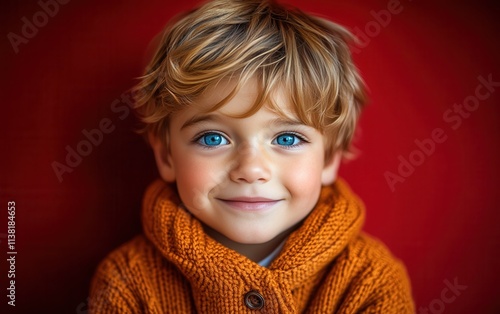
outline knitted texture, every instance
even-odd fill
[[[236,252],[225,247],[206,235],[200,222],[181,206],[175,187],[158,180],[149,187],[145,195],[142,214],[144,233],[114,251],[100,264],[92,281],[89,308],[90,313],[414,313],[409,281],[403,265],[391,256],[387,249],[379,242],[360,232],[364,217],[364,206],[341,179],[333,185],[323,188],[317,205],[300,227],[289,236],[281,252],[268,268],[262,267]],[[249,308],[245,302],[245,294],[253,290],[262,296],[264,306],[258,310]]]

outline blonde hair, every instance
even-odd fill
[[[197,97],[210,87],[224,79],[237,78],[238,84],[228,96],[210,109],[215,110],[221,107],[236,94],[240,86],[251,77],[257,78],[260,92],[255,104],[245,116],[254,114],[265,104],[278,113],[284,113],[273,101],[272,94],[279,87],[288,92],[288,97],[295,114],[304,124],[312,126],[324,133],[329,140],[327,155],[332,151],[348,152],[359,115],[366,99],[363,81],[352,61],[348,44],[354,38],[345,28],[328,20],[307,14],[295,8],[289,8],[270,0],[213,0],[169,23],[163,33],[160,45],[140,81],[134,89],[136,111],[143,124],[142,133],[150,133],[168,141],[168,125],[171,114],[193,104]]]

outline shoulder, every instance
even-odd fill
[[[143,236],[141,235],[134,238],[133,239],[117,248],[107,255],[99,265],[97,269],[96,275],[102,274],[103,275],[114,276],[127,272],[127,270],[143,266],[146,261],[150,261],[157,253],[153,245]]]
[[[169,277],[175,276],[179,271],[173,264],[166,259],[158,249],[145,235],[141,234],[120,246],[107,255],[99,264],[94,275],[93,282],[100,280],[111,281],[115,283],[122,282],[130,286],[138,283],[151,282],[156,282],[158,278],[166,275]]]
[[[365,233],[361,233],[347,247],[345,254],[347,258],[366,267],[381,269],[388,268],[398,268],[403,267],[402,262],[393,255],[385,245],[379,240]]]
[[[120,246],[111,252],[107,257],[107,259],[127,258],[129,264],[139,263],[143,260],[145,256],[155,255],[159,253],[151,242],[142,234],[137,236],[125,243]]]

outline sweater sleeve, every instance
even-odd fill
[[[91,284],[89,302],[89,313],[93,314],[104,313],[141,313],[140,304],[137,299],[137,297],[132,290],[132,286],[130,282],[129,272],[127,268],[127,263],[124,256],[115,251],[108,256],[98,267]]]
[[[398,259],[394,258],[385,246],[380,242],[363,234],[348,250],[347,255],[340,259],[337,266],[341,268],[344,274],[348,269],[353,276],[345,288],[346,293],[343,297],[344,301],[340,308],[339,313],[362,313],[366,314],[383,313],[406,314],[415,313],[409,278],[404,266]]]
[[[381,277],[379,280],[379,286],[373,290],[371,299],[366,306],[360,313],[368,314],[377,313],[409,313],[407,314],[415,313],[409,282],[404,266],[400,262],[396,262],[385,270],[380,272]]]
[[[91,282],[89,302],[89,313],[93,314],[106,313],[148,313],[152,314],[169,313],[193,313],[194,311],[190,285],[176,266],[166,261],[165,259],[145,237],[141,235],[124,244],[111,253],[100,263]]]

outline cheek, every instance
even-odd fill
[[[200,165],[200,163],[190,160],[190,158],[185,158],[176,164],[176,169],[177,187],[183,203],[188,206],[193,203],[197,204],[200,197],[206,190],[207,181],[209,181],[210,175],[202,162]]]
[[[181,158],[176,158],[175,168],[177,181],[177,187],[181,198],[185,206],[192,210],[199,210],[206,207],[207,197],[212,190],[216,187],[220,176],[218,169],[215,162],[207,162],[207,158],[198,158],[190,157],[188,153],[183,156],[178,156]]]
[[[321,188],[321,177],[323,166],[323,160],[320,158],[314,158],[312,155],[311,158],[303,158],[299,160],[296,160],[282,169],[282,177],[288,190],[297,197],[306,199],[313,198],[315,199]]]

